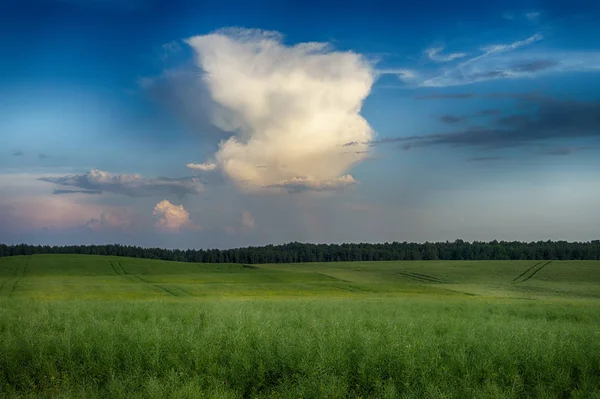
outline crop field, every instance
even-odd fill
[[[0,398],[24,397],[31,398],[415,398],[600,398],[600,261],[431,261],[320,263],[255,265],[180,263],[128,258],[75,255],[37,255],[0,258]]]

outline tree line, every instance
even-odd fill
[[[281,245],[271,245],[220,250],[216,249],[183,250],[177,249],[146,248],[114,244],[106,245],[38,246],[24,244],[14,245],[0,245],[0,257],[22,255],[45,254],[82,254],[120,256],[174,261],[212,263],[244,263],[249,264],[276,263],[358,261],[421,260],[600,260],[600,240],[584,242],[549,241],[527,242],[508,241],[472,242],[457,240],[453,242],[419,243],[397,242],[376,244],[366,243],[331,244],[316,244],[293,242]]]

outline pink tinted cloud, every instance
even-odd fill
[[[31,196],[5,200],[0,205],[0,225],[19,231],[26,231],[46,229],[64,229],[87,226],[96,229],[110,227],[114,227],[116,223],[121,225],[130,223],[128,218],[124,213],[103,205],[74,202],[75,197],[57,196]]]

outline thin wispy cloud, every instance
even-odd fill
[[[462,52],[450,53],[445,55],[440,53],[444,50],[444,47],[435,47],[437,48],[432,48],[425,50],[425,54],[427,55],[430,60],[437,62],[450,62],[467,56],[467,53]]]
[[[181,49],[181,47],[177,41],[173,41],[164,44],[161,46],[164,51],[168,53],[176,53],[180,51]]]
[[[172,42],[165,43],[161,46],[162,50],[162,54],[161,57],[163,61],[167,60],[171,56],[180,52],[181,48],[180,44],[176,41],[170,41]]]
[[[571,147],[557,147],[544,150],[542,153],[546,155],[565,156],[573,154],[579,152],[589,150],[598,149],[598,146],[573,146]]]
[[[509,51],[517,49],[528,45],[543,39],[543,34],[537,33],[524,40],[518,41],[508,44],[494,44],[485,46],[480,49],[485,52],[484,54],[467,61],[460,65],[468,64],[478,59],[482,58],[491,54]]]
[[[429,73],[410,70],[410,73],[404,73],[402,69],[398,69],[397,77],[406,84],[406,87],[436,87],[440,88],[447,87],[468,85],[492,80],[505,79],[534,78],[545,74],[600,70],[600,51],[579,51],[558,51],[552,50],[536,51],[530,48],[543,39],[543,35],[539,32],[525,39],[506,44],[492,44],[483,46],[479,49],[482,54],[465,60],[453,66]],[[527,47],[528,51],[520,51]]]
[[[387,69],[379,69],[376,71],[377,75],[395,75],[402,79],[407,80],[417,79],[419,76],[418,72],[414,70],[401,68]]]
[[[194,170],[206,172],[215,170],[218,166],[216,163],[212,162],[207,162],[205,163],[199,163],[201,164],[193,163],[189,163],[185,165],[188,168]]]
[[[524,12],[526,13],[521,12],[517,13],[513,12],[506,12],[501,16],[505,19],[511,21],[526,20],[535,22],[538,21],[541,15],[541,12],[537,11],[532,11],[528,12]]]

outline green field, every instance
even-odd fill
[[[36,255],[29,257],[0,258],[0,397],[151,397],[296,398],[397,397],[468,398],[555,397],[600,398],[600,261],[435,261],[252,265],[179,263],[127,258],[68,255]]]

